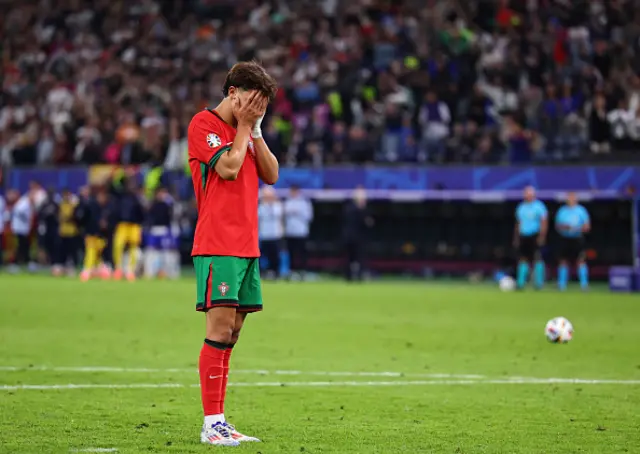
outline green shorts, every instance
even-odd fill
[[[262,310],[262,299],[259,262],[259,258],[247,258],[227,256],[194,256],[193,260],[195,269],[197,285],[197,293],[196,310],[205,312],[214,307],[234,307],[240,312],[254,312]]]

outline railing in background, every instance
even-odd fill
[[[640,165],[636,166],[564,167],[454,167],[344,168],[332,167],[323,169],[283,168],[280,173],[280,180],[275,187],[284,188],[294,185],[308,189],[352,189],[358,185],[368,189],[425,190],[439,189],[485,191],[521,190],[525,185],[532,185],[541,190],[565,191],[569,190],[590,191],[625,191],[630,185],[640,190]],[[30,180],[36,180],[47,186],[58,188],[67,187],[75,190],[91,181],[97,181],[108,176],[117,167],[100,165],[82,168],[65,168],[51,169],[21,168],[5,169],[4,186],[22,190],[26,189]],[[183,172],[169,172],[166,179],[175,184],[189,182]],[[143,178],[148,168],[142,167],[136,169],[139,177]]]

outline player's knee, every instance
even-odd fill
[[[235,329],[235,310],[227,310],[227,308],[216,308],[209,311],[207,314],[206,335],[207,339],[213,340],[222,343],[228,344],[232,343],[233,333]]]
[[[223,323],[220,323],[213,326],[207,328],[206,338],[212,340],[216,341],[221,343],[228,344],[232,343],[233,339],[233,334],[234,330],[232,325],[228,325]]]

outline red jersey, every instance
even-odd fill
[[[236,129],[223,121],[217,112],[208,109],[195,114],[188,128],[188,148],[189,162],[197,204],[198,216],[191,256],[210,255],[245,257],[260,257],[258,238],[258,216],[259,180],[253,143],[250,139],[246,157],[235,181],[224,181],[213,168],[222,154],[230,150],[236,135]]]

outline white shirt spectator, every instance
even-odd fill
[[[0,234],[2,234],[4,230],[4,226],[7,220],[8,216],[8,214],[6,208],[6,203],[3,197],[1,195],[0,197]]]
[[[313,208],[311,202],[306,198],[300,195],[296,195],[287,199],[284,204],[285,224],[285,237],[302,238],[306,238],[309,234],[309,227],[313,217]]]
[[[628,124],[634,120],[634,115],[628,111],[620,108],[618,108],[611,111],[607,114],[607,119],[610,125],[611,129],[611,133],[614,139],[622,139],[628,136]]]
[[[261,240],[277,240],[283,238],[283,204],[278,200],[274,201],[266,202],[261,203],[258,209],[259,229],[259,235]]]
[[[451,116],[450,111],[446,103],[439,101],[437,104],[437,112],[431,113],[428,107],[423,107],[420,112],[419,119],[420,124],[422,127],[424,136],[430,139],[440,140],[446,138],[449,134],[449,125],[451,121]]]
[[[636,114],[631,114],[630,112],[630,117],[627,123],[627,130],[630,138],[635,141],[640,141],[640,115]]]
[[[61,85],[57,87],[50,90],[47,96],[47,103],[50,109],[55,112],[55,111],[62,110],[66,111],[70,110],[73,105],[74,99],[72,92],[64,86]]]
[[[28,196],[24,194],[13,207],[11,211],[11,231],[16,235],[26,236],[30,233],[34,212],[34,208]]]
[[[186,136],[185,138],[170,141],[166,158],[164,163],[164,167],[169,170],[181,170],[185,169],[187,163],[188,147]]]

